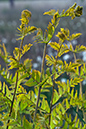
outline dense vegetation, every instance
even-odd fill
[[[0,118],[1,124],[0,128],[3,129],[14,129],[12,128],[19,129],[54,129],[55,127],[59,128],[68,129],[66,128],[73,129],[86,129],[86,93],[82,91],[82,83],[86,78],[86,63],[80,59],[77,59],[76,54],[86,50],[86,47],[82,45],[78,45],[74,48],[71,41],[79,37],[82,33],[70,34],[69,29],[60,28],[60,32],[56,32],[56,37],[59,38],[58,42],[52,42],[53,35],[55,34],[55,31],[59,24],[61,18],[66,17],[71,17],[72,21],[76,17],[80,17],[82,14],[82,7],[76,6],[76,2],[74,5],[67,10],[63,10],[60,14],[57,10],[50,10],[43,15],[48,15],[52,17],[44,33],[43,33],[42,29],[34,26],[30,26],[29,24],[31,17],[31,12],[27,10],[23,10],[21,14],[21,20],[20,18],[21,24],[17,29],[19,38],[16,40],[20,40],[20,47],[15,47],[13,51],[13,56],[9,54],[6,50],[5,44],[0,45],[0,57],[4,60],[6,64],[6,69],[1,67],[0,74],[4,77],[5,81],[9,83],[9,87],[5,82],[0,82]],[[34,42],[44,44],[44,48],[41,69],[41,71],[34,69],[33,68],[32,60],[28,58],[21,63],[21,58],[29,51],[33,45],[31,43],[23,45],[23,42],[26,36],[27,36],[33,33],[37,34],[33,38]],[[74,61],[67,62],[62,60],[62,55],[71,51],[74,57]],[[56,53],[56,56],[46,54],[46,50],[49,45]],[[67,82],[62,82],[58,79],[65,73],[68,77]],[[15,74],[10,74],[10,70],[15,69]],[[66,44],[65,41],[69,41],[69,45]],[[78,86],[79,91],[75,89]],[[24,87],[28,87],[28,89]],[[35,53],[34,54],[35,57]]]

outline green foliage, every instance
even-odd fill
[[[76,58],[76,54],[86,50],[86,47],[82,45],[83,46],[77,45],[74,50],[71,41],[77,38],[82,34],[78,33],[70,35],[70,31],[67,29],[61,28],[61,31],[56,34],[59,39],[58,43],[56,42],[50,42],[53,36],[61,18],[70,16],[73,19],[82,15],[82,7],[78,6],[76,8],[76,3],[66,11],[64,9],[60,15],[59,12],[60,11],[52,10],[44,13],[44,15],[49,15],[53,17],[49,23],[44,33],[41,29],[33,26],[29,26],[29,22],[31,18],[31,12],[27,10],[23,10],[21,14],[21,24],[18,29],[18,33],[19,38],[17,40],[21,40],[20,48],[15,48],[13,52],[13,56],[7,53],[5,45],[0,45],[1,49],[0,50],[0,55],[6,63],[6,69],[0,69],[0,73],[3,78],[10,84],[9,88],[5,82],[0,82],[0,120],[2,123],[1,129],[14,129],[12,128],[19,129],[54,129],[55,127],[59,128],[68,129],[86,129],[86,93],[82,93],[82,81],[86,79],[86,63]],[[23,64],[21,61],[22,57],[27,51],[31,49],[32,45],[31,43],[27,44],[28,45],[23,45],[23,41],[25,37],[29,34],[36,32],[34,31],[38,32],[34,38],[34,42],[39,43],[44,43],[45,45],[43,55],[43,59],[42,64],[41,71],[35,70],[37,69],[32,69],[32,64],[31,59],[26,59]],[[60,58],[63,54],[70,52],[71,51],[74,56],[75,62],[70,62],[68,63]],[[47,44],[57,52],[57,54],[55,57],[46,54]],[[69,74],[69,78],[66,83],[58,80],[65,72],[68,76]],[[10,75],[10,69],[16,69],[15,75]],[[50,101],[48,103],[48,98],[45,93],[49,94],[52,90]],[[70,41],[70,46],[64,45],[65,40]],[[26,91],[24,85],[28,87],[30,91]],[[80,92],[76,90],[76,86],[79,86]],[[47,66],[45,70],[44,66],[45,62]],[[68,112],[71,110],[73,112]]]

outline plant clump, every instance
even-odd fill
[[[58,31],[56,35],[59,39],[58,43],[51,40],[55,33],[55,31],[59,24],[61,18],[66,17],[70,17],[73,19],[82,15],[82,7],[76,5],[76,3],[67,10],[63,10],[60,14],[58,10],[51,10],[43,14],[52,16],[52,18],[44,32],[43,32],[41,28],[38,28],[34,26],[28,26],[31,18],[31,12],[27,10],[23,10],[21,14],[21,20],[20,18],[21,24],[17,29],[19,38],[16,40],[20,40],[20,47],[15,47],[13,51],[13,56],[8,53],[4,44],[0,46],[0,55],[6,63],[6,68],[0,69],[0,73],[3,78],[10,84],[9,88],[5,82],[0,82],[0,118],[1,124],[0,128],[3,129],[14,129],[12,128],[19,129],[53,129],[57,128],[70,129],[86,129],[86,93],[83,93],[82,88],[82,83],[86,78],[86,63],[81,60],[76,58],[76,53],[80,53],[86,50],[86,47],[82,45],[77,45],[74,49],[71,41],[81,36],[81,33],[78,33],[70,35],[69,29],[61,28],[59,32]],[[31,43],[24,45],[23,44],[25,37],[35,32],[37,36],[34,36],[34,42],[39,43],[44,43],[43,59],[42,57],[41,71],[32,68],[33,64],[31,59],[27,59],[21,64],[21,59],[26,52],[30,50],[33,45]],[[74,62],[66,62],[61,59],[62,55],[69,52],[72,52],[74,57]],[[48,44],[57,54],[56,56],[46,54]],[[69,77],[66,82],[62,81],[59,81],[59,78],[66,73]],[[10,69],[15,69],[15,75],[10,74]],[[69,46],[63,41],[67,40],[70,44]],[[80,91],[74,89],[78,86]],[[50,94],[50,99],[48,102],[48,94]],[[28,92],[25,87],[28,87]],[[46,68],[45,66],[46,63]]]

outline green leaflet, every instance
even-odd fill
[[[59,43],[53,42],[49,43],[49,45],[54,49],[58,51],[59,51],[60,47]]]
[[[82,45],[80,46],[81,45],[76,46],[75,50],[73,51],[77,53],[84,51],[85,49],[86,51],[86,47]]]
[[[53,9],[52,9],[49,11],[44,13],[44,15],[49,15],[53,16],[54,15],[56,11]]]
[[[27,81],[26,81],[25,85],[30,86],[28,87],[33,86],[34,86],[38,84],[36,81],[35,82],[33,78],[31,78]]]
[[[73,78],[75,79],[71,79],[70,82],[70,86],[73,87],[76,85],[78,85],[78,83],[79,83],[84,80],[80,78]]]
[[[41,82],[37,85],[36,86],[36,87],[40,87],[44,85],[49,78],[48,76],[47,78],[46,78]]]
[[[32,70],[32,77],[35,78],[33,79],[37,81],[38,84],[40,81],[41,74],[40,71],[34,70]]]
[[[28,44],[28,45],[23,46],[22,54],[24,55],[27,51],[31,48],[32,44]]]
[[[48,55],[46,55],[47,65],[50,66],[54,64],[55,63],[55,59],[52,55],[51,57]]]
[[[54,94],[53,101],[53,105],[58,101],[60,97],[57,91],[55,90],[54,89]]]
[[[26,129],[27,129],[27,127],[30,129],[32,129],[32,123],[29,122],[25,117],[24,115],[23,120],[23,128]]]
[[[66,40],[71,41],[78,38],[80,35],[81,37],[81,33],[78,33],[70,35],[70,33],[69,29],[60,28],[61,31],[57,33],[56,38],[57,36],[62,43]]]
[[[50,109],[47,101],[43,98],[42,101],[41,107],[42,109],[47,111],[48,113],[50,110]]]

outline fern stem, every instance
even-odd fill
[[[18,81],[18,71],[16,74],[16,79],[15,88],[12,101],[11,104],[9,115],[9,117],[10,117],[13,109],[13,106],[16,94],[17,87]],[[20,61],[21,48],[22,48],[24,38],[23,38],[20,45],[19,57],[18,62]],[[10,121],[10,119],[7,121],[7,125],[6,129],[10,128],[9,127],[9,125],[8,125]],[[18,67],[18,69],[19,69],[19,68]]]
[[[76,59],[76,55],[77,54],[73,53],[74,57],[75,64],[76,63],[77,63]],[[74,49],[72,43],[70,41],[71,47],[72,45],[72,49],[74,52]],[[78,113],[78,106],[76,110],[77,112],[75,113]],[[78,114],[76,114],[76,115],[78,119]],[[77,124],[77,119],[76,122]],[[79,73],[78,72],[78,74],[79,74]]]
[[[80,89],[79,96],[80,94],[82,98],[83,97],[82,90],[82,83],[80,81]],[[75,61],[75,63],[77,63],[76,58],[76,57],[75,53],[73,53]],[[72,45],[72,50],[74,50],[73,46]],[[80,74],[79,72],[78,74]]]
[[[49,127],[50,127],[50,123],[51,123],[51,111],[52,111],[52,105],[53,105],[53,97],[54,97],[54,86],[55,86],[55,77],[54,77],[54,80],[53,80],[53,91],[52,91],[52,98],[51,98],[51,102],[50,102],[50,113],[49,113]],[[55,76],[55,75],[54,75]]]
[[[54,73],[53,80],[53,87],[52,96],[50,104],[50,108],[49,119],[49,125],[50,127],[51,119],[51,115],[53,104],[52,105],[53,101],[54,93],[55,81],[55,75]],[[61,42],[60,48],[57,54],[54,66],[55,68],[57,60],[58,59],[58,55],[62,46],[62,44]]]
[[[42,80],[42,76],[44,69],[44,65],[46,52],[47,44],[45,44],[44,48],[43,57],[41,70],[41,78]]]
[[[81,98],[83,98],[83,93],[82,93],[82,83],[80,82],[80,91],[79,91],[79,94],[81,96]],[[76,61],[76,56],[75,53],[72,54],[74,55],[75,63],[77,63],[77,61]],[[83,116],[84,116],[84,121],[86,118],[85,118],[85,113],[83,109]],[[72,46],[72,50],[74,50],[73,46]],[[77,112],[78,112],[78,106],[77,109],[76,108]],[[80,72],[77,74],[80,75]],[[77,117],[78,117],[78,113],[77,113]],[[72,44],[71,44],[72,45]]]
[[[81,95],[81,99],[83,97],[82,90],[82,83],[80,81],[80,90],[79,95]]]
[[[82,98],[83,97],[82,88],[82,83],[80,81],[80,89],[79,96],[80,94]],[[76,58],[76,57],[75,53],[73,53],[75,61],[75,63],[77,63]],[[72,50],[74,50],[73,46],[72,46]],[[69,43],[72,45],[71,42]],[[79,72],[78,74],[80,74]]]
[[[41,69],[41,74],[40,83],[42,80],[42,76],[44,69],[45,58],[47,45],[46,43],[44,47],[43,57]],[[40,97],[41,90],[42,86],[39,87],[39,88],[37,100],[35,111],[34,116],[34,122],[35,122],[37,110],[38,109],[38,105]],[[33,127],[34,129],[34,124]]]
[[[17,86],[18,78],[18,73],[17,71],[16,79],[15,90],[14,89],[13,99],[11,103],[10,111],[9,116],[10,117],[13,109],[13,105],[16,93]],[[5,129],[8,129],[8,125],[10,121],[9,119],[7,123],[7,128]]]

